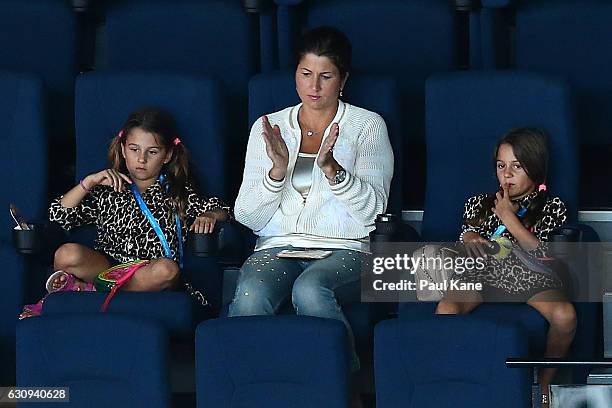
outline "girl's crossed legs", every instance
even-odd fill
[[[82,245],[73,243],[68,243],[59,247],[55,253],[54,260],[54,270],[62,270],[73,275],[82,281],[82,285],[93,282],[98,274],[111,266],[106,256],[99,252]],[[179,277],[179,267],[173,260],[165,258],[159,258],[153,260],[147,265],[137,270],[134,275],[121,289],[128,291],[161,291],[175,286]],[[60,288],[67,277],[62,275],[54,280],[53,287]]]

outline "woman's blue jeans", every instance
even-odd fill
[[[311,260],[278,258],[276,254],[285,249],[302,249],[288,246],[257,251],[246,260],[240,271],[235,295],[229,309],[229,316],[274,315],[290,297],[296,314],[341,320],[345,325],[348,333],[350,350],[351,370],[356,371],[359,367],[359,360],[356,354],[353,333],[340,305],[345,303],[360,301],[361,253],[350,250],[333,250],[329,257],[319,260]]]

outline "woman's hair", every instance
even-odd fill
[[[130,114],[128,118],[110,145],[108,153],[108,159],[112,168],[123,173],[127,173],[126,163],[121,149],[125,144],[128,136],[135,127],[154,135],[157,141],[167,151],[173,152],[170,161],[162,167],[162,174],[166,174],[167,188],[167,193],[174,202],[181,217],[184,218],[187,201],[187,194],[185,185],[189,177],[189,152],[181,141],[174,142],[179,137],[177,125],[171,114],[161,108],[151,107],[143,107]]]
[[[297,66],[305,55],[311,53],[318,56],[323,56],[329,58],[338,70],[343,80],[351,69],[352,48],[349,40],[344,33],[335,28],[326,26],[321,26],[305,32],[302,37],[302,41],[297,53]]]
[[[547,139],[546,133],[540,129],[529,127],[522,127],[513,129],[506,133],[502,138],[497,141],[493,154],[493,162],[494,168],[496,167],[498,151],[500,147],[504,144],[510,145],[516,158],[520,163],[530,180],[534,182],[536,187],[545,183],[547,178],[549,157]],[[547,199],[547,194],[545,190],[539,192],[531,202],[522,221],[526,228],[530,228],[538,222]],[[489,194],[483,202],[481,210],[471,219],[467,221],[469,225],[480,226],[492,214],[491,210],[494,206],[495,194]]]

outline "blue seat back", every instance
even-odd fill
[[[0,38],[0,69],[38,74],[44,81],[45,95],[49,100],[49,113],[48,118],[51,131],[48,135],[55,141],[62,141],[64,146],[73,141],[73,116],[74,80],[76,73],[76,19],[68,3],[62,0],[36,1],[4,0],[0,2],[0,26],[3,34]]]
[[[377,325],[375,335],[376,407],[385,408],[402,406],[407,408],[452,406],[471,407],[530,407],[530,370],[505,368],[505,360],[509,357],[524,357],[528,351],[526,335],[518,327],[494,320],[481,319],[470,316],[431,316],[418,319],[395,319],[382,322]]]
[[[332,2],[323,0],[294,1],[276,0],[279,7],[279,40],[283,37],[286,42],[279,45],[281,68],[290,70],[295,64],[295,52],[299,39],[300,31],[305,27],[311,28],[324,25],[334,26],[346,34],[350,40],[353,50],[353,66],[356,71],[372,72],[396,75],[402,89],[422,93],[422,83],[432,72],[445,71],[454,67],[456,62],[456,55],[454,34],[453,8],[445,0],[414,0],[410,1],[394,0],[336,0]],[[292,6],[291,3],[301,3],[300,7]]]
[[[310,317],[281,315],[275,316],[236,317],[223,319],[209,320],[200,324],[196,332],[196,387],[198,407],[243,406],[290,407],[347,407],[347,378],[348,358],[346,330],[340,321]]]
[[[612,3],[604,1],[549,1],[525,2],[518,8],[516,26],[516,67],[539,72],[567,76],[576,93],[580,143],[611,143],[609,119],[612,114],[612,79],[603,67],[612,66],[612,42],[604,40],[612,38]]]
[[[612,114],[612,80],[606,68],[612,64],[612,46],[608,39],[612,37],[612,4],[604,0],[587,0],[583,1],[567,0],[485,0],[482,19],[483,48],[488,47],[491,62],[488,66],[500,68],[510,67],[566,77],[575,93],[577,117],[577,133],[580,146],[581,175],[580,207],[586,209],[610,208],[612,204],[612,190],[598,188],[612,177],[612,166],[609,160],[612,144],[609,128],[609,119]],[[514,15],[516,19],[510,19],[508,10]]]
[[[167,360],[168,339],[164,330],[158,325],[150,321],[110,314],[97,313],[62,316],[44,316],[21,321],[18,326],[16,347],[17,359],[17,385],[23,387],[69,387],[71,406],[106,407],[119,404],[134,407],[170,407],[170,399]]]
[[[483,192],[495,192],[498,187],[493,161],[493,151],[496,141],[512,127],[533,126],[544,129],[549,134],[550,162],[548,185],[550,193],[561,197],[567,203],[569,220],[575,220],[577,215],[578,169],[573,103],[569,87],[565,81],[540,75],[520,72],[466,72],[437,75],[428,80],[426,89],[427,155],[427,189],[422,231],[423,239],[431,241],[455,241],[458,237],[462,220],[463,205],[468,197]]]
[[[403,208],[422,208],[422,198],[424,194],[424,114],[423,101],[424,83],[427,77],[434,73],[458,69],[457,37],[458,33],[454,10],[450,2],[443,0],[293,0],[275,0],[278,5],[279,60],[282,69],[295,69],[295,55],[303,29],[325,25],[336,27],[346,34],[351,42],[353,53],[353,79],[365,74],[395,78],[398,84],[401,103],[400,108],[403,120],[400,135],[404,140],[404,172],[413,176],[411,180],[403,180],[401,203]]]
[[[78,179],[108,167],[107,156],[108,146],[132,111],[143,106],[157,106],[165,109],[172,114],[178,123],[180,139],[190,152],[192,173],[201,194],[209,196],[218,196],[226,199],[226,118],[222,92],[216,82],[208,78],[189,75],[143,73],[118,73],[92,72],[79,77],[76,86],[76,114],[77,148],[76,171]]]
[[[115,295],[108,306],[107,313],[130,315],[154,320],[160,323],[173,337],[188,338],[192,337],[194,329],[192,303],[190,296],[181,291],[167,291],[163,292],[120,292]],[[43,310],[44,316],[97,313],[108,296],[108,292],[57,292],[50,295],[45,299]]]
[[[231,94],[242,94],[244,102],[248,80],[258,69],[258,44],[257,21],[254,16],[245,13],[239,2],[218,0],[195,1],[191,0],[163,1],[121,1],[110,7],[107,13],[107,68],[115,70],[165,70],[215,76],[227,87]]]
[[[0,205],[7,213],[0,218],[0,261],[3,266],[3,285],[5,289],[0,300],[0,384],[12,384],[14,380],[14,342],[17,317],[27,295],[28,285],[35,273],[27,267],[27,262],[13,249],[12,232],[15,225],[8,213],[9,203],[15,203],[22,214],[29,221],[41,222],[46,219],[47,199],[47,140],[44,122],[45,112],[42,80],[31,75],[10,73],[0,70],[0,139],[4,152],[0,165],[0,172],[5,176],[5,182],[0,192]]]

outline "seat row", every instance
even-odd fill
[[[247,14],[239,1],[203,0],[164,1],[118,0],[111,2],[94,2],[94,17],[72,13],[66,1],[22,2],[0,1],[0,26],[4,35],[0,37],[0,69],[37,73],[43,78],[51,101],[48,105],[53,169],[58,169],[54,189],[57,193],[69,185],[72,157],[72,102],[74,78],[79,70],[116,71],[160,70],[214,76],[222,83],[228,98],[230,121],[230,151],[239,154],[247,133],[247,82],[257,73],[293,68],[293,54],[303,28],[330,24],[346,32],[353,44],[355,73],[392,76],[397,82],[404,122],[401,129],[407,170],[419,180],[411,185],[411,194],[405,193],[401,200],[410,208],[422,208],[425,190],[424,133],[424,81],[432,74],[466,68],[473,70],[507,68],[559,75],[568,78],[577,96],[577,134],[584,163],[599,162],[598,171],[584,164],[581,200],[581,207],[608,207],[612,205],[612,194],[591,187],[605,182],[612,170],[607,167],[610,141],[607,119],[612,108],[612,87],[602,67],[609,66],[609,44],[601,39],[609,38],[612,7],[601,0],[513,2],[509,0],[484,0],[480,8],[475,1],[457,0],[455,8],[446,0],[359,0],[289,0],[263,1],[260,14]],[[86,68],[77,66],[85,59],[81,54],[94,55]]]
[[[197,406],[201,408],[229,406],[242,407],[347,407],[349,398],[348,352],[345,327],[339,321],[300,316],[279,316],[275,317],[248,317],[209,320],[198,325],[195,340],[195,374]],[[377,325],[375,343],[376,401],[378,407],[440,407],[444,406],[497,407],[530,407],[530,373],[524,369],[505,368],[506,357],[523,357],[527,352],[527,341],[521,329],[496,320],[459,316],[429,316],[417,320],[393,319]],[[72,406],[105,407],[111,405],[139,407],[169,407],[171,398],[169,379],[169,341],[165,329],[153,321],[112,314],[45,316],[20,322],[17,331],[17,387],[63,387]]]
[[[512,127],[526,125],[542,127],[551,134],[551,176],[548,183],[551,192],[561,197],[568,205],[568,217],[573,221],[577,219],[578,169],[572,95],[568,82],[536,74],[513,72],[459,72],[439,75],[429,79],[426,86],[428,187],[421,237],[429,241],[452,241],[457,238],[461,221],[461,209],[466,197],[482,191],[495,191],[497,187],[488,158],[496,137]],[[79,77],[76,87],[77,173],[79,177],[104,167],[106,146],[130,111],[143,104],[162,106],[175,115],[180,126],[181,138],[192,152],[195,175],[205,193],[227,197],[227,167],[241,167],[241,160],[229,160],[225,153],[227,139],[222,137],[224,130],[222,94],[215,81],[195,76],[124,73],[89,73]],[[3,171],[10,183],[1,192],[3,206],[16,201],[27,216],[45,218],[47,203],[43,187],[47,177],[54,177],[45,171],[45,146],[41,83],[34,79],[6,74],[0,82],[3,98],[1,114],[10,120],[1,121],[7,142],[6,159],[2,161]],[[5,283],[14,290],[2,297],[1,339],[7,346],[0,349],[8,351],[13,341],[15,319],[22,305],[39,299],[43,272],[38,277],[27,261],[17,256],[11,246],[11,220],[5,216],[1,236],[1,249]],[[348,101],[381,113],[387,122],[394,150],[403,142],[398,130],[402,123],[396,100],[397,94],[394,79],[364,77],[355,80],[346,91]],[[251,118],[296,102],[290,73],[258,76],[251,81]],[[591,334],[600,332],[600,307],[596,304],[588,304],[578,310],[577,349],[584,355],[595,355],[600,337]],[[345,305],[352,326],[364,329],[361,344],[371,344],[372,326],[380,319],[368,304]],[[215,265],[195,260],[185,268],[185,273],[208,280],[204,285],[210,295],[220,298],[222,276]],[[575,275],[598,280],[603,271],[575,271]],[[396,175],[404,176],[409,186],[414,180],[411,174],[396,169]],[[577,279],[579,292],[588,290],[589,282]]]

